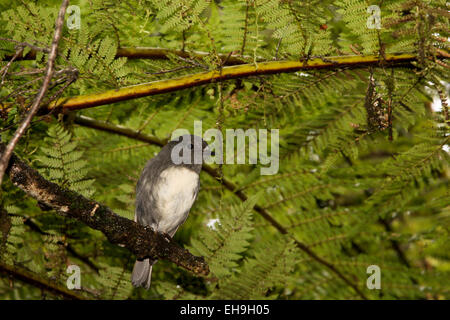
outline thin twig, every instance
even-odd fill
[[[249,7],[250,5],[248,0],[246,0],[246,8],[245,21],[243,38],[241,50],[240,54],[243,56],[244,54],[246,43],[248,29],[249,11]]]
[[[63,0],[59,12],[56,22],[55,31],[47,63],[46,74],[42,86],[33,103],[28,114],[27,115],[16,131],[13,137],[8,144],[0,160],[0,186],[1,186],[4,174],[14,149],[22,135],[24,134],[32,119],[37,112],[40,106],[40,104],[46,93],[53,75],[55,60],[56,60],[58,44],[62,34],[62,30],[66,9],[69,3],[69,0]]]
[[[283,38],[281,36],[277,44],[275,56],[273,60],[278,60],[278,55],[280,46]]]
[[[190,68],[194,68],[194,66],[181,66],[176,68],[168,70],[164,70],[157,72],[150,73],[146,72],[145,73],[145,74],[154,75],[164,74],[174,72],[185,69]]]
[[[18,45],[19,46],[26,47],[30,47],[32,50],[37,51],[48,53],[51,51],[47,48],[42,48],[27,42],[22,42],[12,39],[1,37],[0,36],[0,40],[11,42],[12,42]]]
[[[0,73],[3,73],[2,76],[0,84],[0,88],[3,85],[5,78],[11,65],[18,56],[22,54],[23,50],[23,47],[19,46],[16,51],[16,52],[9,62],[1,69]]]
[[[50,97],[46,103],[50,103],[51,101],[59,99],[62,94],[67,87],[77,80],[78,76],[78,70],[76,69],[64,69],[67,74],[67,76],[63,78],[61,83],[64,83],[64,84],[55,94]],[[58,82],[55,86],[61,84],[59,83]]]

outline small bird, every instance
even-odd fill
[[[204,158],[211,154],[207,143],[200,137],[193,135],[183,135],[167,143],[155,157],[148,161],[141,174],[136,187],[136,198],[135,221],[142,225],[151,227],[153,230],[172,237],[187,218],[190,210],[197,197],[200,185],[199,176]],[[131,281],[134,286],[149,289],[151,282],[152,265],[157,262],[148,258],[143,260],[137,260],[132,271]]]

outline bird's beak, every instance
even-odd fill
[[[211,150],[209,146],[208,146],[204,148],[203,153],[203,161],[208,161],[213,157],[215,156],[215,152]]]

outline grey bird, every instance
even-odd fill
[[[202,138],[192,135],[183,135],[167,143],[156,156],[147,162],[138,181],[136,189],[136,198],[135,221],[142,225],[150,227],[154,230],[171,237],[175,234],[177,230],[186,220],[190,210],[197,197],[200,185],[199,176],[204,158],[210,155],[208,145]],[[156,261],[148,258],[143,260],[136,260],[131,277],[132,284],[136,287],[150,288],[152,268]]]

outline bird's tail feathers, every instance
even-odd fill
[[[154,261],[149,259],[145,259],[143,260],[136,260],[132,273],[131,279],[133,286],[138,287],[143,287],[148,290],[150,288],[151,280],[152,268],[153,264],[157,261]]]

